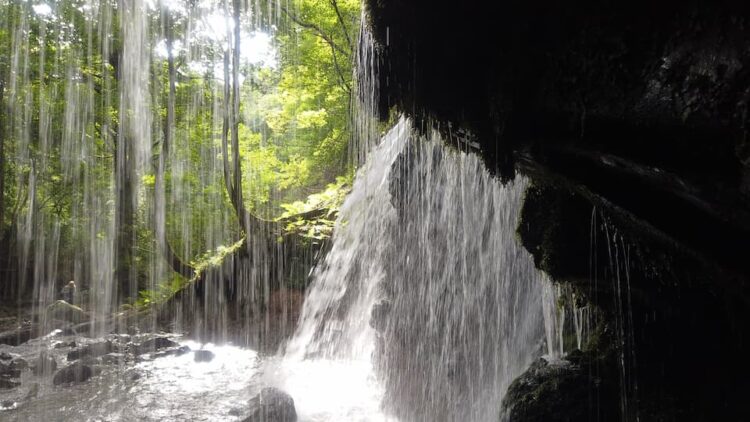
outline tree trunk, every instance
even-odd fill
[[[157,166],[155,185],[155,228],[157,245],[163,257],[174,271],[183,276],[191,279],[195,270],[188,264],[184,263],[174,251],[168,241],[166,231],[166,208],[165,175],[169,151],[172,141],[175,116],[175,97],[176,91],[175,84],[176,74],[173,52],[173,35],[172,20],[167,12],[165,12],[166,39],[168,56],[168,77],[169,81],[166,120],[164,124],[164,136]]]
[[[128,147],[132,142],[122,133],[124,128],[120,127],[115,156],[116,198],[116,236],[115,277],[118,287],[121,300],[135,297],[137,293],[137,284],[133,251],[135,246],[134,213],[134,183],[133,179],[134,171],[134,161]]]
[[[233,201],[238,212],[241,227],[247,236],[249,217],[245,211],[242,190],[242,168],[239,153],[239,135],[238,131],[239,123],[240,94],[239,77],[239,70],[241,39],[240,16],[240,0],[233,0],[234,42],[232,66],[232,97],[231,120],[232,156],[232,163],[234,168],[233,181],[234,197]]]
[[[5,158],[6,126],[7,110],[4,101],[5,81],[0,80],[0,233],[4,232],[5,228],[5,197],[4,193],[5,185]]]
[[[11,283],[13,283],[7,272],[9,259],[8,246],[5,240],[9,237],[5,235],[6,231],[5,222],[5,165],[6,120],[9,116],[4,100],[5,84],[4,80],[0,79],[0,257],[0,293],[0,297],[9,297],[12,290]]]
[[[260,221],[249,213],[245,207],[242,192],[242,168],[239,153],[239,134],[238,130],[239,124],[240,88],[239,80],[240,50],[241,45],[240,36],[240,0],[233,0],[233,16],[234,28],[233,32],[227,27],[227,39],[232,41],[231,45],[232,55],[231,64],[232,68],[230,80],[230,60],[228,50],[224,54],[224,97],[223,101],[224,109],[222,136],[222,150],[225,185],[242,231],[247,236],[255,228],[260,227]],[[230,166],[229,160],[229,141],[231,131],[232,161]]]

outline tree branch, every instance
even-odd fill
[[[173,36],[172,21],[167,13],[164,18],[167,35],[168,88],[167,111],[164,126],[164,136],[157,166],[155,191],[156,199],[156,210],[155,227],[157,246],[163,257],[174,271],[188,279],[193,278],[194,268],[180,259],[167,239],[166,228],[166,208],[165,175],[169,150],[173,136],[173,130],[175,118],[176,74],[175,62],[173,52]]]
[[[312,23],[307,22],[303,21],[285,7],[281,6],[281,10],[294,22],[300,26],[304,28],[312,30],[322,39],[327,43],[328,43],[331,48],[348,57],[351,54],[345,50],[335,43],[331,37],[327,34],[318,26]]]
[[[343,16],[342,16],[338,7],[337,0],[330,0],[331,5],[336,13],[338,20],[340,24],[350,50],[351,52],[353,49],[353,44],[348,32],[347,28],[344,22]]]
[[[351,88],[349,84],[347,82],[344,76],[337,59],[336,50],[331,46],[333,61],[337,74],[339,77],[346,90],[350,95],[352,93]]]

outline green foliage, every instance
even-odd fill
[[[203,272],[211,268],[216,268],[222,265],[225,259],[238,251],[245,243],[245,239],[243,238],[233,244],[228,246],[221,245],[214,250],[207,251],[195,260],[191,262],[191,264],[195,270],[195,275],[192,281],[197,280]]]
[[[137,309],[141,309],[164,303],[171,298],[178,292],[183,289],[186,284],[185,279],[175,274],[170,280],[160,283],[155,289],[149,290],[143,290],[139,291],[139,297],[134,304]]]
[[[349,177],[338,177],[335,183],[329,184],[325,190],[319,193],[310,195],[305,202],[299,201],[289,204],[281,204],[286,211],[279,217],[279,221],[285,222],[285,230],[287,234],[296,234],[308,239],[321,240],[330,237],[333,231],[336,216],[340,207],[350,190],[351,181]]]
[[[120,80],[123,43],[118,3],[112,0],[106,10],[91,11],[82,0],[63,0],[51,3],[54,10],[50,15],[36,14],[32,3],[10,0],[0,0],[0,84],[8,89],[13,75],[13,96],[6,88],[2,103],[0,130],[4,146],[2,231],[21,233],[27,215],[34,215],[34,233],[59,236],[57,246],[58,278],[71,279],[76,265],[86,268],[86,251],[111,241],[117,201],[117,142],[129,142],[120,131]],[[243,63],[240,98],[239,145],[245,205],[250,212],[262,218],[281,222],[287,231],[315,240],[330,236],[338,207],[347,193],[353,173],[346,158],[350,131],[353,42],[359,23],[360,5],[358,0],[290,0],[285,5],[278,28],[269,32],[277,63]],[[167,240],[178,257],[194,265],[198,273],[220,262],[240,245],[242,235],[221,172],[222,152],[223,83],[222,77],[223,41],[195,38],[191,49],[175,49],[176,84],[174,120],[164,176]],[[152,156],[138,179],[133,262],[142,289],[139,305],[160,302],[190,281],[171,276],[154,239],[157,168],[165,138],[169,76],[167,59],[154,48],[167,37],[161,11],[149,9],[151,61],[148,104],[151,111]],[[176,40],[184,41],[189,19],[175,15],[170,26]],[[252,36],[249,21],[243,20],[243,31]],[[81,280],[83,287],[93,280]]]
[[[349,123],[352,76],[352,34],[356,33],[360,11],[359,1],[337,1],[338,14],[331,1],[297,0],[291,3],[283,20],[285,24],[275,34],[279,55],[279,68],[262,68],[253,70],[250,84],[257,88],[257,95],[250,101],[242,102],[243,113],[248,116],[242,134],[245,162],[245,195],[252,209],[271,218],[286,210],[280,204],[293,202],[322,189],[338,177],[348,172],[346,152],[350,135]]]

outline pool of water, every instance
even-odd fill
[[[53,373],[36,375],[30,370],[22,371],[19,387],[9,390],[0,390],[0,421],[236,421],[245,419],[251,412],[250,400],[265,386],[274,386],[293,396],[299,422],[350,421],[372,422],[389,420],[380,410],[382,391],[374,375],[369,361],[261,357],[256,351],[231,345],[202,344],[176,335],[167,335],[181,346],[189,346],[191,353],[153,358],[147,355],[140,361],[128,359],[124,363],[98,366],[102,372],[81,384],[53,386]],[[54,348],[57,343],[76,342],[78,347],[105,340],[63,336],[52,334],[16,347],[0,345],[0,351],[33,363],[41,351],[45,350],[55,358],[59,369],[69,364],[66,357],[71,347]],[[210,350],[215,356],[210,362],[196,362],[194,350]]]
[[[118,420],[159,421],[193,421],[240,420],[249,413],[247,401],[259,391],[257,377],[260,361],[256,351],[227,345],[202,344],[172,336],[182,346],[188,346],[192,350],[204,348],[214,353],[215,357],[209,362],[195,362],[193,351],[179,356],[168,356],[110,365],[102,365],[100,374],[81,384],[55,386],[52,382],[52,374],[34,375],[30,370],[22,371],[21,386],[11,390],[0,390],[0,401],[3,405],[0,415],[0,420],[19,421],[114,421]],[[0,352],[5,352],[32,362],[42,349],[47,349],[56,359],[59,367],[67,365],[66,355],[70,348],[54,349],[52,341],[41,339],[16,347],[0,346]],[[55,337],[55,342],[86,342],[81,338]]]

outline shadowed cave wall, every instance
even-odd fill
[[[750,141],[747,136],[750,89],[750,16],[747,5],[738,1],[701,2],[587,1],[572,4],[546,1],[452,2],[369,0],[368,9],[379,52],[379,107],[382,119],[394,108],[422,121],[435,121],[468,131],[489,168],[504,180],[519,172],[532,178],[518,231],[523,244],[555,281],[570,285],[582,300],[597,307],[597,333],[583,352],[569,358],[578,372],[563,374],[534,367],[511,388],[511,420],[702,420],[714,417],[741,419],[750,414],[741,401],[750,389],[747,357],[750,257]]]

